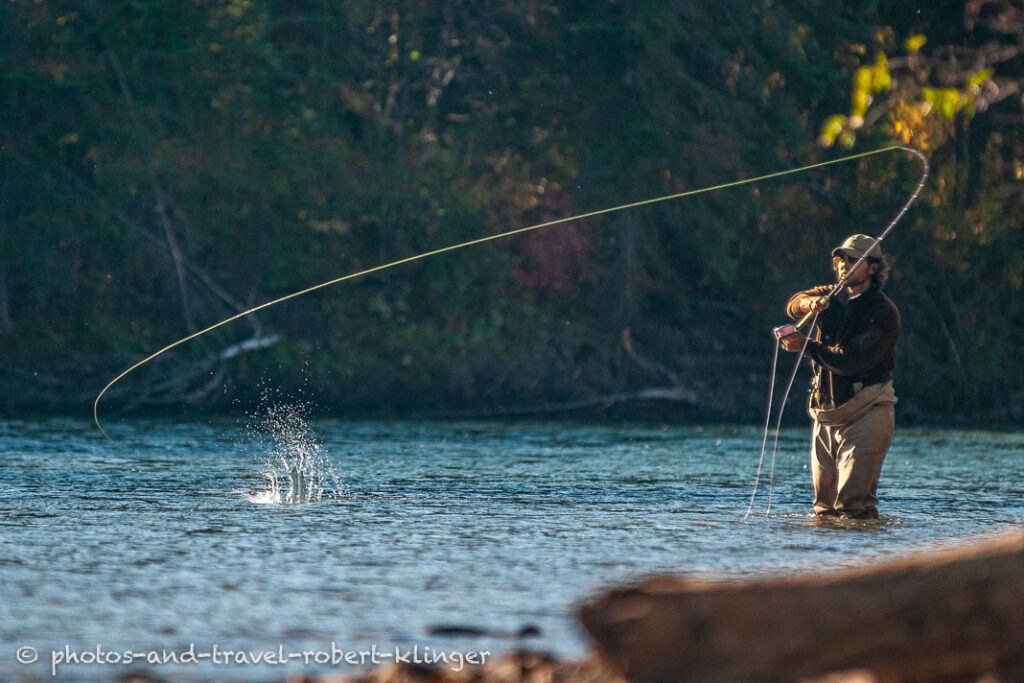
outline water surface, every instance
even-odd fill
[[[412,649],[440,652],[490,652],[492,657],[524,647],[568,658],[583,657],[588,645],[573,616],[577,605],[605,588],[657,572],[711,572],[742,577],[859,564],[1024,522],[1024,435],[1016,433],[899,430],[883,472],[880,522],[840,526],[815,524],[809,516],[808,430],[783,431],[776,462],[771,515],[765,516],[768,480],[761,480],[753,514],[744,522],[762,439],[758,427],[608,427],[559,423],[307,422],[285,413],[279,423],[226,420],[202,424],[137,421],[112,426],[113,444],[83,420],[0,421],[0,679],[50,678],[53,653],[172,651],[277,651],[283,653]],[[57,680],[111,679],[133,670],[174,677],[269,679],[315,671],[357,672],[362,669],[290,660],[286,666],[214,663],[125,664],[59,666]],[[288,502],[294,481],[285,466],[300,459],[305,490]],[[514,637],[529,626],[540,635]]]

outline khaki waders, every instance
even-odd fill
[[[895,396],[892,381],[886,383],[864,387],[848,401],[835,409],[808,409],[814,423],[811,448],[811,469],[815,495],[813,505],[816,514],[834,515],[856,518],[877,518],[877,502],[876,492],[882,465],[893,437]]]

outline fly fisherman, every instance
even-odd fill
[[[898,308],[883,292],[889,268],[874,238],[859,234],[850,236],[832,252],[832,264],[839,283],[847,277],[845,287],[828,301],[827,297],[833,286],[819,286],[793,295],[787,303],[787,314],[795,320],[818,311],[812,340],[806,342],[806,354],[812,361],[813,378],[808,410],[813,422],[811,460],[815,514],[852,518],[878,518],[876,489],[882,465],[893,436],[895,395],[892,380],[895,361],[895,349],[901,326]],[[800,351],[807,338],[796,332],[781,339],[781,344],[787,351]],[[858,268],[853,266],[867,253],[867,258]]]

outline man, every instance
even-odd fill
[[[893,436],[895,395],[892,381],[896,344],[901,328],[900,315],[895,305],[883,292],[889,268],[874,238],[859,234],[850,236],[831,253],[837,281],[847,278],[844,288],[828,302],[824,297],[833,287],[821,286],[795,294],[787,303],[787,314],[796,320],[811,312],[819,312],[811,341],[798,333],[783,338],[780,343],[787,351],[798,351],[806,345],[806,354],[812,360],[813,380],[808,409],[813,421],[811,460],[815,514],[851,518],[878,518],[876,489],[881,468]],[[867,257],[859,267],[853,267],[865,253]]]

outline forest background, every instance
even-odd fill
[[[1021,225],[1024,179],[1023,92],[1024,4],[1019,0],[840,2],[821,0],[452,0],[448,2],[331,0],[2,0],[0,12],[0,412],[86,414],[100,389],[123,369],[166,344],[254,305],[342,275],[447,245],[601,208],[748,178],[899,143],[926,153],[933,171],[921,197],[883,246],[893,270],[887,290],[904,316],[896,379],[901,421],[993,425],[1018,423],[1024,414],[1024,236]],[[783,303],[793,291],[831,280],[829,250],[852,232],[881,233],[918,182],[921,164],[909,153],[893,152],[760,183],[586,219],[442,255],[321,290],[230,324],[162,356],[110,389],[102,409],[118,414],[155,410],[181,416],[248,409],[269,391],[301,397],[325,414],[344,416],[558,415],[756,422],[763,417],[772,349],[771,327],[783,321]]]

